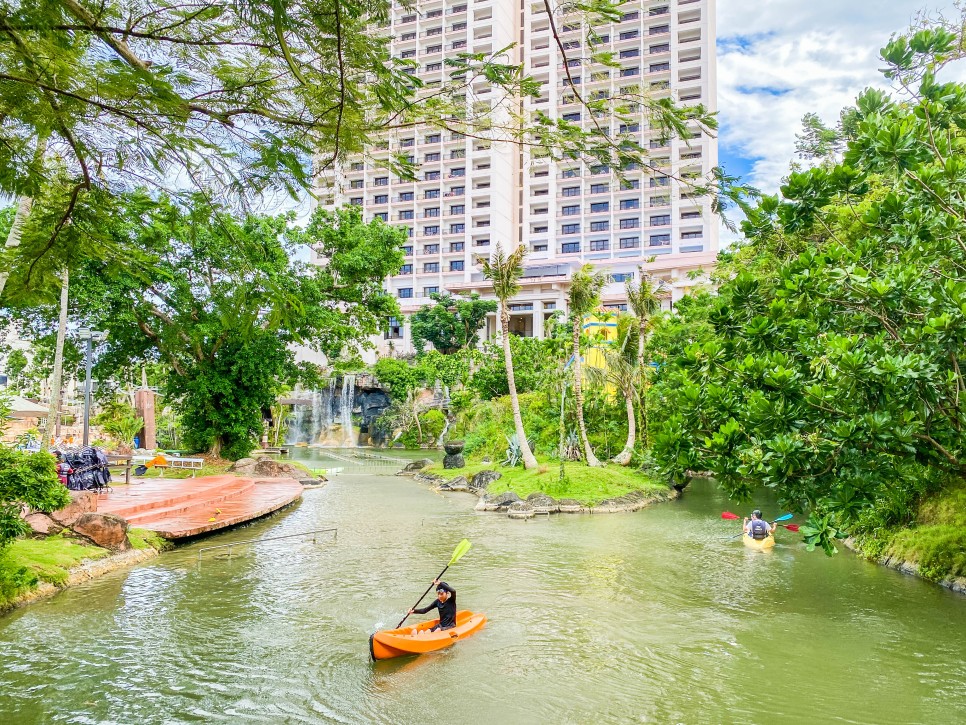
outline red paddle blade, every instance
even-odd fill
[[[721,515],[721,519],[733,520],[737,520],[741,517],[733,513],[725,511]]]
[[[798,532],[800,527],[798,526],[800,525],[791,524],[793,525],[783,525],[783,527],[790,531],[794,532]]]

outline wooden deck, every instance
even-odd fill
[[[113,492],[99,498],[97,510],[102,513],[111,513],[127,520],[131,527],[150,529],[168,539],[178,539],[208,533],[239,524],[268,514],[293,502],[302,496],[303,486],[293,479],[257,479],[227,475],[219,475],[180,480],[151,480],[128,486],[116,486]]]

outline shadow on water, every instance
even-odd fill
[[[179,548],[153,561],[64,592],[51,600],[0,618],[0,723],[347,722],[413,723],[437,720],[480,723],[753,722],[764,708],[775,721],[877,723],[966,722],[966,600],[933,586],[843,554],[830,558],[806,551],[795,535],[782,534],[774,551],[755,553],[730,536],[739,524],[720,520],[721,510],[744,514],[708,481],[695,481],[681,499],[633,514],[561,516],[522,522],[473,511],[474,498],[463,494],[439,495],[409,478],[337,474],[325,488],[306,491],[302,504],[274,517]],[[437,573],[463,536],[473,541],[473,550],[446,575],[464,608],[487,612],[487,627],[451,648],[425,656],[372,663],[366,642],[373,631],[392,627]],[[331,543],[267,538],[334,526],[339,537]],[[220,555],[197,562],[200,547],[252,539],[229,558]],[[774,501],[762,498],[755,504],[775,516]]]

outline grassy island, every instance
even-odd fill
[[[667,484],[655,480],[638,471],[615,465],[591,468],[580,462],[564,462],[564,479],[560,480],[560,462],[543,463],[536,469],[527,470],[522,467],[507,467],[491,463],[470,462],[463,468],[457,469],[444,469],[441,462],[428,467],[425,472],[449,478],[463,475],[468,479],[480,471],[493,470],[501,473],[501,478],[490,485],[487,492],[494,494],[512,491],[524,499],[534,492],[544,493],[556,499],[571,499],[590,505],[638,491],[660,493],[668,491]]]

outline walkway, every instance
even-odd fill
[[[126,519],[131,527],[149,529],[168,539],[178,539],[211,532],[245,522],[268,514],[293,502],[301,497],[304,486],[292,479],[255,479],[230,475],[218,475],[193,479],[173,480],[156,479],[128,486],[115,486],[113,493],[99,497],[97,509],[99,513],[110,513]]]

